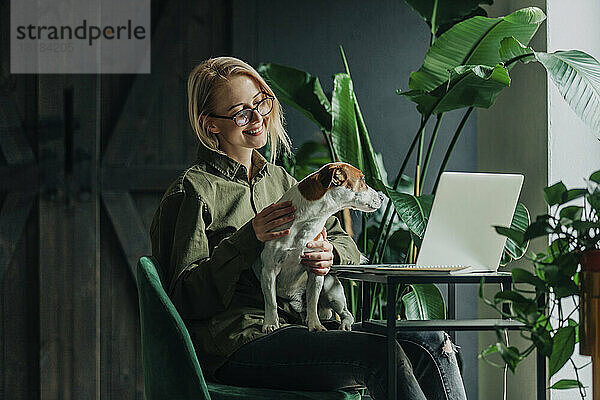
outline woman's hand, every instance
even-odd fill
[[[261,242],[265,242],[271,240],[284,236],[290,233],[289,229],[278,231],[268,232],[275,228],[293,220],[295,216],[294,213],[296,209],[292,204],[290,200],[285,202],[274,203],[264,209],[255,216],[252,220],[252,225],[255,232],[256,236]]]
[[[308,271],[320,275],[325,275],[329,272],[330,268],[333,264],[334,255],[333,252],[333,245],[327,241],[327,233],[325,227],[314,241],[309,241],[306,246],[312,251],[304,253],[301,257],[301,263],[305,265]]]

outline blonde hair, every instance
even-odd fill
[[[291,153],[291,143],[284,127],[284,119],[281,106],[273,91],[253,67],[234,57],[217,57],[205,60],[195,67],[189,75],[187,89],[189,118],[193,129],[201,143],[207,147],[222,154],[227,154],[220,150],[217,136],[208,131],[205,117],[214,112],[215,100],[215,89],[235,75],[245,75],[255,80],[263,91],[274,98],[272,111],[270,117],[267,121],[267,131],[269,135],[271,147],[271,163],[275,162],[279,146],[287,153]]]

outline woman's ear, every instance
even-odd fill
[[[221,133],[220,132],[219,128],[214,124],[212,123],[208,123],[207,126],[208,131],[216,135],[217,134]]]
[[[220,131],[218,127],[214,124],[213,120],[209,117],[204,116],[200,115],[198,118],[199,125],[203,125],[204,123],[204,128],[210,132],[214,134],[216,134],[220,133]]]

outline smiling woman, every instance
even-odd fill
[[[250,160],[248,156],[252,152],[244,151],[247,155],[236,154],[235,145],[240,144],[244,149],[261,148],[266,144],[268,134],[272,142],[271,162],[275,161],[280,147],[285,152],[290,152],[290,141],[283,127],[284,120],[281,105],[270,88],[261,76],[249,65],[242,61],[232,57],[220,57],[207,60],[195,67],[188,80],[188,108],[190,122],[201,143],[207,147],[223,154],[228,154],[228,150],[234,150],[234,159],[246,166],[250,173]],[[242,140],[245,136],[248,140]]]
[[[221,95],[215,102],[215,114],[208,114],[203,122],[209,132],[217,136],[220,148],[234,159],[246,166],[250,172],[251,153],[247,149],[262,148],[267,142],[267,137],[265,133],[268,129],[272,104],[272,98],[262,98],[264,95],[256,81],[248,76],[239,75],[231,78],[220,87]],[[229,116],[220,116],[216,113],[222,114],[229,113]],[[271,104],[267,107],[266,102]],[[257,111],[261,109],[264,113]]]
[[[284,128],[280,104],[271,89],[251,66],[235,58],[221,57],[204,61],[192,71],[188,80],[189,120],[200,141],[197,161],[171,184],[162,198],[151,225],[152,252],[159,262],[167,293],[177,308],[190,333],[197,356],[207,380],[233,385],[294,390],[324,391],[366,386],[373,399],[387,399],[387,337],[362,331],[362,324],[352,324],[352,331],[341,330],[337,320],[322,321],[329,331],[309,332],[302,314],[289,298],[277,297],[276,302],[279,329],[263,333],[265,318],[265,302],[261,285],[252,268],[268,241],[289,237],[296,210],[293,203],[281,201],[283,195],[298,182],[282,168],[274,164],[278,147],[289,152],[290,142]],[[464,399],[465,395],[455,355],[441,352],[447,337],[440,333],[412,333],[397,343],[397,385],[401,399]],[[333,264],[360,264],[360,253],[356,245],[343,229],[337,218],[333,216],[327,219],[316,238],[301,244],[312,250],[301,258],[308,274],[326,275]],[[271,163],[256,150],[266,146],[269,137],[271,145]]]

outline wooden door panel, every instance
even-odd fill
[[[146,233],[148,235],[150,231],[151,224],[154,214],[162,196],[162,192],[156,192],[152,193],[140,192],[134,192],[130,193],[133,199],[135,206],[138,211]]]
[[[102,372],[101,399],[143,399],[143,372],[141,366],[141,342],[138,305],[135,284],[133,280],[125,258],[121,250],[122,246],[107,214],[102,210],[100,220],[102,241],[101,258],[101,285],[102,289],[101,308],[101,368]]]
[[[97,178],[97,152],[99,133],[96,125],[98,76],[43,76],[39,78],[38,98],[39,126],[40,199],[39,204],[39,252],[40,256],[39,273],[40,374],[41,398],[56,399],[98,398],[100,385],[99,318],[99,266]]]
[[[31,212],[34,206],[37,189],[37,165],[27,135],[23,128],[19,108],[31,115],[32,100],[21,95],[26,90],[31,79],[22,79],[0,80],[0,161],[0,189],[2,200],[0,204],[0,314],[2,318],[2,327],[0,335],[0,398],[27,399],[39,397],[39,334],[37,314],[39,297],[37,273],[38,258],[37,249],[37,214]],[[24,101],[17,107],[17,99]]]
[[[29,193],[15,192],[9,192],[5,197],[0,210],[0,281],[4,280],[4,274],[11,264],[14,256],[16,247],[22,235],[28,217],[31,211],[34,200],[34,195]]]
[[[142,256],[150,254],[150,246],[147,232],[139,215],[132,198],[128,192],[119,192],[103,191],[102,196],[108,215],[112,223],[117,237],[125,254],[125,258],[132,277],[135,282],[137,260]]]
[[[37,232],[38,222],[37,213],[32,212],[27,219],[22,235],[15,242],[14,257],[5,272],[4,279],[0,281],[0,314],[3,318],[0,333],[0,399],[23,400],[38,399],[40,394],[39,375],[39,326],[37,317],[39,304],[38,279],[37,267],[38,263],[38,241]]]
[[[144,399],[137,295],[133,271],[139,256],[150,254],[149,226],[161,195],[174,178],[194,161],[197,142],[187,119],[186,79],[191,68],[204,58],[228,53],[230,49],[230,2],[152,0],[152,75],[35,75],[5,78],[8,52],[0,52],[0,238],[0,309],[2,313],[2,328],[0,335],[0,398],[21,399]],[[6,22],[6,13],[1,13],[0,20]]]

